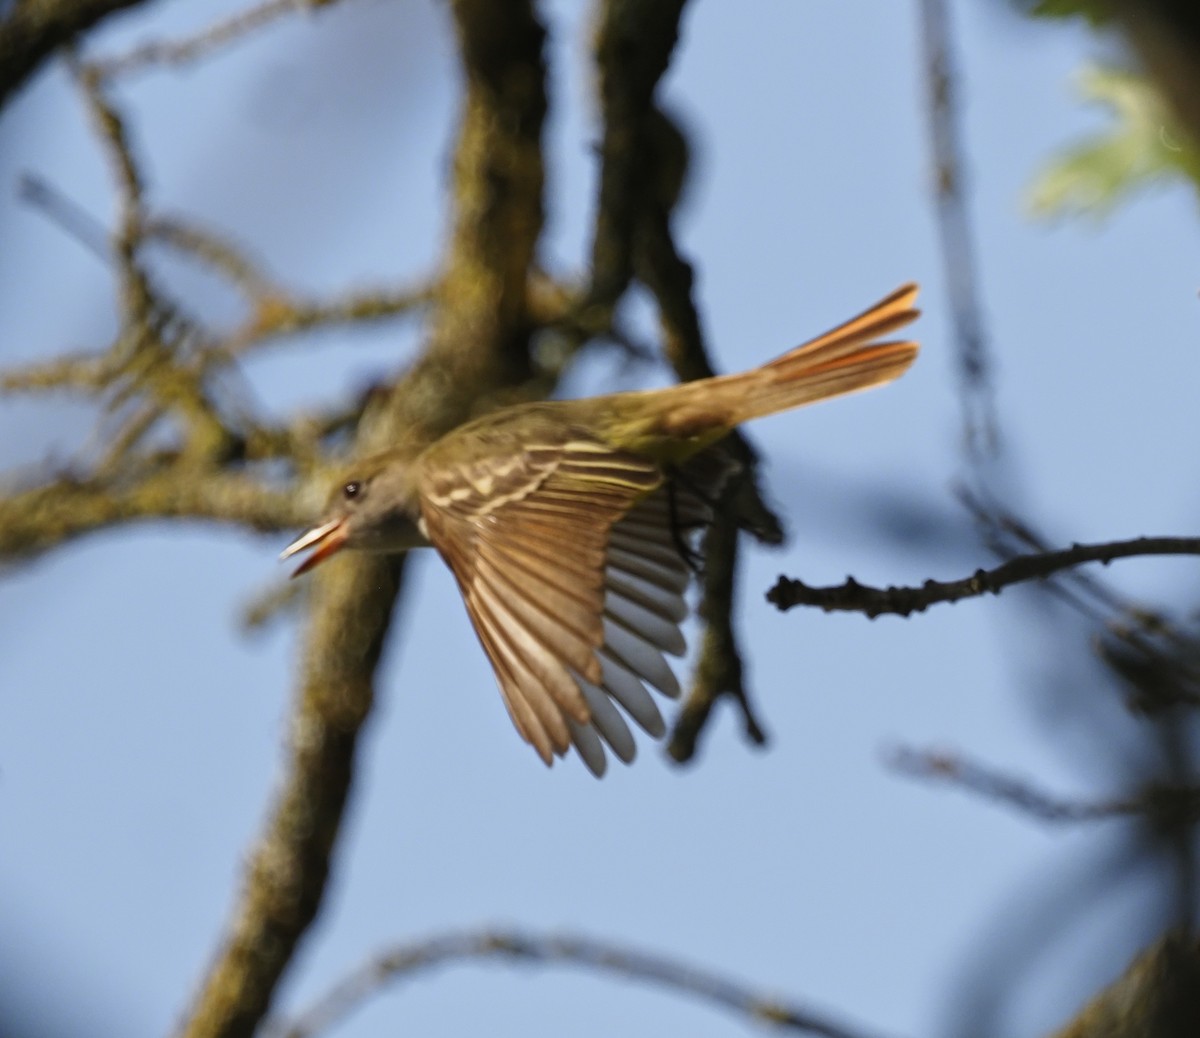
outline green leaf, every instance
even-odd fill
[[[1033,17],[1052,19],[1063,19],[1075,17],[1083,17],[1094,27],[1104,25],[1110,20],[1108,0],[1038,0],[1029,6],[1028,14]]]
[[[1113,118],[1111,128],[1064,150],[1050,160],[1036,177],[1027,193],[1026,204],[1032,216],[1042,219],[1079,215],[1103,218],[1135,190],[1184,177],[1200,190],[1200,152],[1179,127],[1154,87],[1143,76],[1127,70],[1092,65],[1083,70],[1078,87],[1085,100],[1107,106]]]

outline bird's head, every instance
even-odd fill
[[[420,510],[413,454],[388,452],[360,460],[345,469],[332,488],[321,521],[285,548],[280,557],[286,559],[307,549],[314,549],[292,575],[297,576],[316,566],[343,548],[381,552],[399,552],[430,544],[420,528]]]

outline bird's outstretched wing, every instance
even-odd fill
[[[663,654],[681,655],[685,647],[679,625],[688,613],[684,595],[691,575],[684,555],[687,533],[710,520],[708,467],[697,468],[696,482],[669,477],[654,461],[582,437],[434,468],[424,479],[421,496],[426,533],[455,573],[477,634],[493,665],[514,726],[548,764],[574,745],[589,769],[599,776],[607,766],[603,742],[623,761],[632,761],[636,745],[619,706],[652,736],[662,736],[666,725],[646,685],[674,698],[680,688]]]

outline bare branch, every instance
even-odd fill
[[[1200,537],[1142,537],[1131,540],[1094,544],[1077,544],[1063,550],[1016,557],[990,570],[979,569],[969,577],[949,582],[929,580],[919,587],[900,587],[876,588],[860,584],[852,578],[838,586],[812,587],[799,580],[781,576],[775,586],[767,592],[767,599],[782,611],[798,605],[815,606],[827,611],[862,612],[871,619],[884,614],[909,615],[941,602],[953,602],[986,594],[999,594],[1005,587],[1022,582],[1044,579],[1060,571],[1091,562],[1108,563],[1116,559],[1140,556],[1200,555]]]
[[[114,263],[109,231],[93,216],[43,177],[30,173],[22,173],[18,183],[18,198],[38,211],[91,252],[104,263]]]
[[[1146,784],[1133,796],[1097,802],[1059,798],[1038,789],[1026,781],[983,766],[960,755],[942,751],[919,751],[901,746],[887,754],[886,764],[897,772],[911,777],[943,781],[993,800],[1005,803],[1041,821],[1052,823],[1078,823],[1125,817],[1142,817],[1160,831],[1190,828],[1200,817],[1200,786],[1171,786],[1159,783]]]
[[[993,800],[1004,802],[1039,820],[1054,823],[1073,823],[1133,815],[1144,808],[1135,800],[1121,799],[1098,803],[1068,800],[1051,796],[1023,780],[997,772],[956,754],[942,751],[920,751],[906,747],[900,747],[888,752],[885,763],[898,773],[916,778],[943,781]]]
[[[367,961],[291,1022],[276,1024],[271,1030],[285,1038],[306,1038],[326,1031],[385,987],[419,972],[441,965],[483,959],[497,959],[541,965],[571,965],[641,981],[716,1004],[754,1022],[827,1038],[865,1038],[867,1032],[845,1026],[822,1013],[757,992],[720,976],[662,957],[583,937],[536,935],[512,931],[454,933],[400,946]]]
[[[746,737],[756,745],[765,746],[767,737],[757,718],[745,687],[743,667],[732,619],[736,574],[739,526],[736,514],[722,515],[706,533],[705,548],[706,563],[699,615],[704,625],[700,649],[690,689],[672,730],[667,752],[675,761],[686,762],[693,758],[699,738],[718,699],[728,695],[741,709]]]
[[[1125,625],[1112,623],[1109,630],[1095,640],[1096,653],[1132,690],[1126,701],[1133,712],[1146,715],[1158,714],[1175,706],[1200,706],[1200,668],[1196,645],[1184,646],[1152,640]]]

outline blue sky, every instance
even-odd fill
[[[1023,592],[941,608],[908,621],[773,610],[761,597],[780,572],[822,582],[898,583],[960,576],[991,558],[971,543],[950,486],[961,473],[951,336],[933,221],[916,14],[912,4],[692,4],[663,96],[695,132],[698,169],[679,223],[718,366],[750,366],[850,315],[907,279],[923,282],[920,361],[897,385],[756,425],[770,488],[794,536],[782,551],[750,550],[738,617],[756,699],[772,739],[765,753],[744,745],[733,710],[721,709],[693,766],[675,769],[645,740],[636,764],[597,783],[572,761],[547,772],[513,733],[448,573],[433,556],[417,567],[388,651],[328,901],[281,991],[282,1008],[299,1008],[379,947],[450,928],[498,924],[586,933],[681,957],[889,1035],[955,1034],[993,954],[1012,949],[1029,964],[977,1034],[1028,1035],[1060,1023],[1153,932],[1151,869],[1088,900],[1088,875],[1121,848],[1120,826],[1054,831],[973,798],[897,778],[879,763],[896,742],[955,747],[1071,796],[1115,793],[1136,745],[1112,687],[1092,674],[1101,714],[1072,705],[1087,635]],[[298,635],[288,623],[250,640],[236,632],[237,606],[282,577],[278,540],[178,524],[106,532],[2,575],[0,597],[0,965],[28,1009],[73,1031],[160,1034],[178,1019],[225,923],[245,857],[278,779]],[[1033,225],[1021,212],[1022,193],[1047,155],[1102,122],[1071,95],[1072,76],[1097,46],[1075,27],[1030,29],[1001,4],[955,4],[974,218],[1014,503],[1063,542],[1194,530],[1198,494],[1176,446],[1196,437],[1199,312],[1194,198],[1179,187],[1141,196],[1104,224]],[[184,73],[147,72],[121,88],[148,173],[151,203],[231,233],[285,283],[317,293],[417,277],[440,253],[456,92],[452,39],[443,5],[362,0],[280,26]],[[0,363],[105,344],[115,325],[111,272],[15,197],[18,176],[35,171],[104,220],[114,211],[102,159],[61,65],[44,70],[0,120]],[[744,1034],[743,1021],[648,988],[569,972],[470,967],[442,971],[373,1002],[336,1033],[355,1037],[398,1026],[429,1035],[475,1032]],[[547,265],[575,271],[585,257],[595,180],[587,27],[577,4],[549,5],[554,101],[549,134]],[[420,328],[402,323],[306,337],[251,361],[247,372],[260,405],[271,410],[349,393],[415,352]],[[6,400],[0,406],[0,458],[10,467],[68,454],[92,432],[88,413],[65,402]],[[219,5],[180,0],[119,21],[93,41],[97,52],[206,24]],[[1189,608],[1190,561],[1121,563],[1105,574],[1130,595]],[[193,312],[219,325],[237,317],[236,297],[210,278],[177,264],[166,272]],[[563,388],[570,394],[663,381],[662,369],[629,371],[597,354]],[[1042,951],[1022,943],[1022,934],[1075,891],[1083,906]],[[635,299],[630,311],[650,334],[649,306]]]

